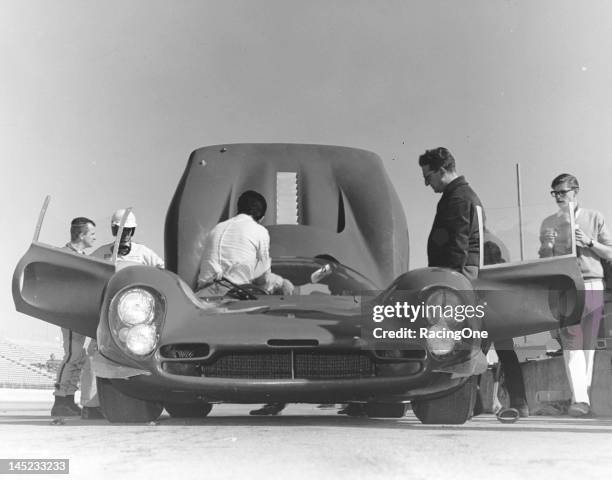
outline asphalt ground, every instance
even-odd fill
[[[50,418],[51,394],[49,390],[28,401],[27,396],[13,400],[0,394],[0,458],[69,458],[71,479],[173,479],[177,478],[216,479],[256,478],[267,479],[428,479],[450,478],[573,479],[608,478],[612,472],[612,419],[576,419],[568,417],[531,417],[510,425],[500,424],[493,415],[482,415],[461,426],[423,426],[410,411],[403,419],[350,418],[336,414],[336,409],[320,409],[312,405],[291,405],[278,417],[249,417],[250,405],[216,405],[208,417],[201,419],[174,419],[164,414],[158,422],[145,425],[112,425],[104,420],[67,419],[65,425],[53,425]],[[24,475],[33,478],[57,477],[53,475]]]

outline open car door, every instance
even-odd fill
[[[90,337],[95,338],[100,316],[100,309],[105,288],[116,269],[114,263],[71,252],[38,242],[39,233],[49,200],[47,196],[41,212],[32,244],[15,269],[12,285],[13,298],[17,311]]]
[[[578,323],[582,316],[584,305],[584,284],[576,254],[574,209],[571,203],[564,231],[559,233],[559,239],[564,238],[567,246],[555,256],[518,262],[485,264],[484,257],[487,252],[487,236],[481,234],[481,263],[478,279],[472,282],[479,295],[479,303],[484,305],[484,328],[488,331],[491,341],[506,339],[560,328]]]

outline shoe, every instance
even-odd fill
[[[105,418],[100,408],[101,407],[90,407],[84,406],[82,409],[81,414],[81,418],[84,419],[105,419]]]
[[[568,410],[568,414],[573,417],[583,417],[588,416],[591,412],[590,405],[585,402],[576,402],[578,403],[573,403],[569,406]]]
[[[368,416],[364,404],[356,403],[349,403],[342,409],[337,412],[337,414],[350,416],[353,417],[363,417]]]
[[[503,408],[499,410],[496,414],[496,418],[502,423],[507,424],[514,423],[518,421],[520,417],[519,411],[515,408],[510,407],[508,408]]]
[[[55,396],[54,404],[51,410],[51,416],[56,417],[75,417],[81,415],[81,410],[74,402],[74,396],[60,396]]]
[[[251,415],[261,416],[270,415],[279,415],[284,408],[285,408],[286,404],[282,403],[271,403],[264,405],[261,409],[252,410],[248,413]]]
[[[511,405],[512,408],[516,409],[519,413],[520,418],[528,418],[530,414],[529,408],[527,404],[522,404],[518,405]]]

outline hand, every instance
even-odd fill
[[[541,239],[541,245],[539,251],[539,255],[543,258],[550,257],[554,255],[553,251],[556,240],[558,235],[557,231],[553,228],[546,228],[542,234]]]
[[[547,228],[544,232],[543,236],[544,240],[545,243],[551,242],[550,243],[554,244],[558,235],[555,229],[553,228]]]
[[[282,294],[285,295],[292,295],[294,291],[295,288],[293,284],[289,280],[283,279],[282,286],[281,285]]]
[[[576,243],[578,247],[588,248],[588,244],[593,240],[585,234],[580,228],[581,227],[576,227],[575,232]]]

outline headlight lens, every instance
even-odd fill
[[[427,338],[428,347],[431,353],[438,356],[443,356],[453,351],[456,342],[454,335],[455,331],[451,331],[444,326],[438,325],[434,325],[429,328],[431,336]]]
[[[457,292],[454,291],[447,288],[440,288],[436,289],[428,295],[425,301],[427,315],[426,316],[426,321],[431,325],[435,325],[440,323],[449,321],[454,322],[454,317],[446,314],[450,312],[450,308],[454,312],[457,306],[462,305],[463,301]]]
[[[130,354],[138,356],[147,355],[154,351],[159,337],[158,333],[165,313],[165,300],[157,291],[149,287],[134,286],[120,292],[112,299],[110,311],[110,327],[111,333],[117,345]]]
[[[132,352],[137,355],[145,355],[150,353],[154,349],[156,342],[156,328],[152,325],[137,325],[129,329],[126,338],[126,347]]]
[[[120,320],[127,325],[137,325],[145,323],[150,323],[153,319],[155,312],[155,300],[152,294],[145,290],[140,288],[130,290],[123,294],[119,300],[117,307],[117,312]]]
[[[434,290],[425,298],[426,314],[425,319],[429,326],[430,335],[426,338],[429,351],[436,356],[443,356],[452,352],[461,340],[455,328],[463,322],[455,318],[456,307],[464,304],[463,300],[457,292],[448,288],[441,287]]]

